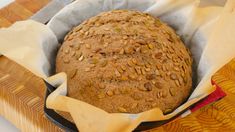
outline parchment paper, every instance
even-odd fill
[[[232,36],[235,32],[235,14],[234,10],[235,4],[235,0],[229,0],[225,8],[218,6],[214,6],[199,8],[199,0],[146,0],[142,1],[132,0],[78,0],[66,7],[61,11],[51,20],[47,26],[38,23],[33,21],[28,21],[18,22],[9,28],[0,30],[0,52],[9,58],[15,61],[28,69],[38,76],[43,78],[58,89],[47,98],[47,107],[58,110],[70,112],[77,126],[80,131],[116,132],[121,131],[133,131],[141,122],[150,121],[156,121],[169,119],[214,91],[210,83],[211,76],[220,68],[235,56],[235,38]],[[186,43],[186,45],[191,51],[195,60],[194,69],[198,79],[197,86],[187,102],[179,107],[173,112],[167,115],[163,115],[162,111],[157,108],[137,114],[108,113],[98,108],[81,101],[70,98],[66,96],[67,92],[67,78],[65,73],[60,73],[56,75],[50,74],[53,69],[56,51],[59,45],[58,42],[62,40],[67,32],[73,27],[85,20],[103,11],[107,11],[113,9],[134,9],[149,13],[156,17],[160,17],[164,21],[173,27]]]

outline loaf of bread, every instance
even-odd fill
[[[149,110],[158,107],[165,113],[169,113],[183,103],[188,97],[192,90],[192,60],[189,52],[180,39],[176,34],[173,29],[166,24],[148,14],[137,11],[125,10],[115,10],[102,13],[85,21],[81,24],[73,29],[67,34],[61,47],[58,52],[56,62],[56,72],[65,72],[68,76],[68,96],[88,103],[111,113],[137,113]]]

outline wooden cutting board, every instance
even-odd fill
[[[0,59],[0,114],[10,121],[16,126],[23,131],[51,131],[49,132],[58,131],[63,131],[56,126],[45,117],[43,112],[43,108],[45,88],[43,81],[24,68],[13,62],[7,58],[2,56]],[[184,118],[176,120],[162,126],[148,131],[154,132],[163,131],[161,132],[176,131],[183,131],[187,132],[202,131],[212,131],[210,132],[219,131],[225,131],[223,132],[235,131],[235,59],[234,59],[213,76],[213,81],[214,79],[221,88],[228,94],[228,96],[210,105],[204,107],[190,115]],[[15,2],[0,10],[0,27],[7,27],[14,23],[15,21],[24,20],[28,18],[49,2],[51,0],[16,0]]]

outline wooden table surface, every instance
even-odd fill
[[[43,101],[45,90],[45,86],[42,80],[34,75],[30,72],[7,58],[2,56],[0,59],[0,114],[10,121],[16,126],[23,131],[62,131],[62,130],[49,121],[44,115],[43,110]],[[213,76],[213,80],[229,95],[226,97],[210,105],[204,107],[190,115],[184,118],[176,120],[157,128],[149,131],[156,132],[161,131],[165,132],[174,131],[184,131],[188,132],[195,131],[212,131],[210,132],[218,131],[218,132],[222,131],[227,132],[231,131],[235,131],[235,59],[226,65],[219,71]],[[4,8],[0,10],[0,27],[7,27],[16,21],[23,20],[27,19],[50,1],[51,0],[16,0],[16,1]]]

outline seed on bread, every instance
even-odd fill
[[[77,70],[78,69],[73,69],[69,71],[69,75],[68,73],[70,79],[72,79],[76,76]]]

